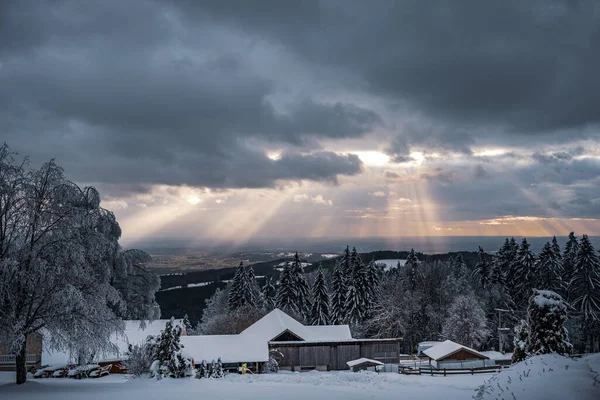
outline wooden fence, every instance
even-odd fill
[[[451,369],[445,368],[441,369],[429,368],[399,368],[399,373],[407,375],[441,375],[445,376],[452,375],[463,375],[467,374],[471,375],[485,373],[493,373],[501,371],[502,366],[492,366],[488,367],[469,368],[461,369]]]

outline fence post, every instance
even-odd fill
[[[444,368],[444,377],[446,377],[446,368]]]

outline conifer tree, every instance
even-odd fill
[[[349,247],[350,246],[347,246],[343,253],[342,257],[340,261],[341,268],[344,275],[345,276],[349,276],[351,272],[352,267],[351,254]]]
[[[528,356],[529,330],[529,328],[526,320],[521,320],[520,323],[515,326],[514,331],[514,350],[512,358],[512,362],[515,363],[525,360]]]
[[[560,257],[560,253],[557,253],[550,243],[546,242],[536,261],[536,288],[541,289],[555,291],[561,291],[563,288],[562,280],[561,276],[562,268]]]
[[[551,247],[553,252],[556,254],[556,258],[562,261],[561,250],[556,237],[557,236],[553,236],[552,243]]]
[[[346,301],[345,308],[347,311],[347,317],[349,322],[354,323],[360,323],[365,319],[367,310],[369,307],[369,283],[366,269],[355,247],[353,249],[351,255],[351,265],[350,278],[348,282],[348,290],[346,296]]]
[[[234,310],[242,306],[244,301],[242,293],[245,278],[245,270],[242,262],[241,262],[235,273],[232,281],[229,293],[228,302],[228,306],[230,310]]]
[[[312,305],[310,323],[313,325],[327,325],[329,322],[329,297],[327,290],[324,273],[320,264],[312,289]]]
[[[275,287],[272,282],[272,277],[265,277],[265,283],[262,288],[263,307],[268,311],[275,309],[275,299],[276,291]]]
[[[499,284],[505,284],[507,275],[511,265],[513,263],[515,254],[513,253],[511,244],[508,238],[506,238],[504,243],[498,251],[494,260],[494,264],[491,279],[492,283]]]
[[[187,334],[190,334],[193,328],[189,320],[189,318],[187,314],[185,314],[183,319],[182,322],[183,327],[184,327]]]
[[[587,235],[584,234],[579,245],[574,267],[574,275],[571,284],[571,290],[573,302],[572,305],[578,310],[582,317],[583,321],[583,330],[589,341],[590,351],[595,351],[594,339],[599,335],[595,331],[599,324],[600,318],[600,260],[596,252]]]
[[[574,234],[574,232],[570,232],[568,239],[566,243],[562,259],[562,268],[563,274],[562,279],[564,283],[565,287],[563,292],[568,300],[571,300],[571,295],[570,290],[572,281],[574,276],[575,266],[575,262],[579,248],[579,243],[577,238]]]
[[[489,285],[491,278],[491,264],[488,262],[486,253],[480,245],[478,255],[478,262],[475,267],[474,272],[474,276],[475,276],[479,286],[483,289],[486,289]]]
[[[531,250],[526,238],[524,237],[518,250],[516,258],[511,269],[511,275],[510,284],[513,289],[513,297],[518,305],[525,305],[528,299],[529,294],[534,285],[536,277],[535,264],[535,256]]]
[[[181,326],[175,324],[174,318],[167,322],[164,330],[161,333],[156,350],[156,354],[160,377],[168,377],[181,378],[185,376],[190,367],[190,362],[182,357],[181,350],[183,347],[180,343],[180,338],[182,331]]]
[[[547,290],[534,290],[534,295],[530,298],[528,310],[528,323],[529,331],[527,349],[527,354],[532,355],[556,353],[559,354],[571,354],[572,345],[569,342],[569,336],[565,326],[567,318],[567,307],[561,296],[555,292]]]
[[[332,294],[331,299],[330,322],[332,324],[340,324],[344,322],[346,317],[346,308],[345,310],[346,300],[347,288],[343,270],[343,263],[337,263],[332,274],[331,286],[330,286]]]
[[[414,249],[412,249],[407,257],[407,260],[404,266],[404,277],[405,283],[409,291],[413,291],[417,288],[418,282],[418,267],[419,261],[415,253]]]
[[[297,302],[297,293],[293,276],[291,263],[286,262],[281,272],[276,297],[276,307],[288,313],[297,314],[300,312]]]
[[[368,299],[367,310],[367,314],[370,315],[379,294],[380,277],[379,276],[379,269],[374,260],[373,260],[366,266],[366,270],[368,286],[367,295]]]
[[[292,280],[295,287],[296,297],[295,301],[297,302],[300,314],[306,319],[309,319],[311,308],[311,297],[310,288],[304,272],[302,264],[298,252],[296,252],[291,266]]]
[[[236,271],[230,290],[228,301],[229,309],[232,311],[245,306],[257,307],[261,304],[260,292],[252,266],[246,267],[240,261],[240,265]]]

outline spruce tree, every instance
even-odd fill
[[[551,247],[553,252],[556,254],[556,258],[562,261],[561,250],[556,237],[557,236],[553,236],[552,243]]]
[[[558,354],[571,354],[572,345],[569,342],[569,337],[565,325],[567,318],[567,306],[561,296],[555,292],[547,290],[534,290],[534,295],[530,298],[528,310],[528,322],[529,332],[527,348],[527,354],[532,355],[557,353]]]
[[[523,238],[522,242],[519,248],[514,262],[511,271],[510,283],[513,288],[513,298],[518,305],[525,305],[535,283],[536,276],[535,265],[535,256],[531,250],[526,238]]]
[[[367,272],[357,251],[354,247],[351,254],[351,265],[350,278],[348,281],[348,290],[346,296],[345,308],[347,311],[347,317],[349,322],[354,323],[360,323],[365,319],[369,301],[369,285]]]
[[[298,252],[296,252],[291,267],[292,280],[295,287],[296,298],[295,300],[298,305],[299,312],[305,319],[309,319],[311,308],[311,297],[310,288],[304,272],[302,264]]]
[[[515,363],[525,360],[528,356],[529,331],[529,327],[526,320],[521,320],[520,323],[515,326],[514,331],[514,350],[512,358],[512,362]]]
[[[570,291],[571,287],[571,283],[573,279],[575,270],[575,262],[579,248],[579,243],[577,238],[574,234],[574,232],[570,232],[568,239],[566,243],[562,259],[562,266],[563,274],[562,279],[564,283],[565,287],[563,292],[568,300],[572,300]]]
[[[168,377],[181,378],[185,376],[190,367],[190,362],[182,357],[181,350],[183,347],[180,343],[180,337],[182,332],[182,328],[174,323],[174,318],[172,318],[167,323],[164,330],[161,333],[160,338],[157,344],[156,355],[158,361],[160,377]]]
[[[182,319],[182,324],[185,329],[185,330],[188,335],[191,334],[193,328],[189,320],[189,318],[187,314],[185,314],[183,320]]]
[[[262,288],[263,307],[268,311],[275,309],[275,299],[276,291],[275,287],[272,282],[272,277],[265,277],[265,283]]]
[[[562,291],[563,287],[561,275],[562,271],[562,267],[560,258],[560,253],[557,253],[556,251],[549,242],[546,242],[536,261],[536,288],[541,289],[555,291]]]
[[[582,317],[583,321],[583,330],[589,341],[589,351],[595,351],[594,340],[598,333],[594,331],[598,326],[598,321],[600,321],[600,260],[596,252],[587,235],[584,234],[579,245],[574,267],[574,275],[571,284],[572,304],[578,310]]]
[[[298,314],[300,310],[297,303],[297,293],[294,279],[292,271],[292,264],[287,261],[281,271],[280,278],[275,301],[277,308],[292,314]]]
[[[256,280],[252,266],[246,267],[240,261],[240,265],[236,271],[231,286],[228,301],[228,308],[232,311],[245,306],[258,307],[262,304],[260,290],[256,281]]]
[[[242,291],[243,293],[243,287],[246,276],[245,270],[242,261],[239,266],[236,270],[232,281],[230,287],[228,301],[228,306],[231,311],[239,308],[243,305],[244,301]]]
[[[329,297],[327,290],[324,273],[320,264],[312,289],[312,305],[310,323],[313,325],[327,325],[329,322]]]
[[[408,290],[412,291],[416,290],[418,283],[418,267],[419,261],[415,253],[414,249],[411,249],[408,256],[407,255],[407,260],[404,266],[404,280]]]
[[[343,270],[343,264],[338,262],[334,268],[330,287],[332,294],[331,299],[330,322],[332,324],[342,324],[346,318],[346,309],[345,309],[347,289],[346,282]]]
[[[379,288],[380,282],[379,269],[374,260],[372,260],[366,267],[366,272],[368,285],[367,294],[368,301],[367,306],[367,315],[370,316],[379,295]]]
[[[480,245],[478,255],[478,262],[475,267],[474,271],[474,275],[478,284],[481,288],[485,290],[488,286],[490,282],[491,278],[491,264],[488,262],[486,253]]]
[[[508,238],[506,238],[504,243],[498,251],[495,258],[493,263],[493,267],[491,279],[492,283],[505,285],[506,281],[506,278],[511,265],[514,260],[514,255],[511,244]]]

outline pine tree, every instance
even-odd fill
[[[186,333],[189,334],[192,332],[193,328],[190,322],[187,314],[185,314],[183,320],[182,319],[182,324],[185,329]]]
[[[594,351],[594,340],[598,333],[594,331],[600,320],[600,260],[593,246],[589,240],[588,236],[584,234],[579,245],[574,267],[574,275],[571,283],[572,303],[582,316],[584,333],[589,340],[590,347],[589,351]]]
[[[312,305],[310,323],[313,325],[327,325],[329,321],[329,297],[327,290],[324,273],[320,264],[312,289]]]
[[[272,277],[265,277],[265,283],[262,288],[263,307],[268,311],[275,309],[275,299],[276,291],[275,287],[272,282]]]
[[[574,234],[574,232],[570,232],[568,239],[566,243],[562,259],[562,266],[563,274],[562,279],[564,283],[565,287],[563,292],[568,300],[571,300],[571,295],[570,291],[571,287],[571,283],[573,279],[575,270],[575,263],[577,255],[579,248],[579,243],[577,238]]]
[[[556,256],[556,258],[562,261],[561,250],[557,240],[556,236],[553,236],[552,243],[551,247]]]
[[[455,298],[449,309],[449,315],[444,324],[443,330],[444,336],[451,340],[473,347],[478,347],[489,332],[486,325],[487,323],[484,311],[474,295],[462,295]]]
[[[414,249],[412,249],[407,257],[407,260],[404,266],[404,277],[405,283],[408,289],[412,291],[416,290],[418,283],[418,267],[419,261],[415,253]]]
[[[380,282],[379,269],[374,260],[372,260],[366,267],[367,282],[368,282],[367,296],[368,300],[367,305],[367,315],[370,316],[373,309],[378,296],[379,296],[379,288]]]
[[[351,255],[351,263],[350,278],[348,282],[348,290],[346,296],[345,308],[347,311],[347,318],[350,323],[360,323],[365,319],[367,310],[369,307],[369,285],[367,273],[364,265],[355,247],[353,249]]]
[[[292,314],[298,314],[300,310],[297,303],[297,293],[293,276],[291,263],[286,262],[281,271],[280,278],[275,301],[277,308]]]
[[[536,276],[535,265],[535,256],[531,250],[526,238],[523,238],[522,242],[519,248],[514,262],[511,268],[510,284],[513,289],[513,297],[518,305],[525,305],[528,299],[529,294],[535,283]]]
[[[534,295],[530,298],[528,310],[528,320],[529,334],[526,354],[532,355],[556,353],[561,354],[571,354],[572,345],[569,342],[569,337],[565,325],[567,318],[567,306],[560,295],[555,292],[547,290],[534,290]]]
[[[490,282],[491,278],[491,264],[488,262],[486,253],[480,245],[478,255],[478,262],[475,267],[474,271],[474,275],[480,287],[485,290],[488,286]]]
[[[563,287],[561,275],[562,275],[562,267],[560,258],[560,253],[557,253],[553,248],[549,242],[546,242],[536,261],[536,287],[539,289],[555,291],[561,291]]]
[[[514,260],[514,255],[511,244],[508,238],[506,238],[504,243],[498,251],[494,260],[494,264],[491,279],[492,283],[505,285],[506,281],[506,278],[511,265]]]
[[[242,307],[245,302],[243,295],[244,286],[244,282],[246,278],[246,273],[242,262],[241,262],[235,273],[231,285],[229,293],[228,302],[228,306],[231,311]]]
[[[349,247],[350,246],[347,246],[343,253],[341,260],[340,258],[340,263],[342,271],[344,275],[344,276],[348,276],[351,272],[352,267],[351,254]]]
[[[347,288],[343,270],[343,263],[337,263],[332,274],[331,287],[332,296],[331,297],[330,324],[340,324],[344,322],[346,317],[346,311],[345,307],[346,301]]]
[[[189,360],[184,359],[181,353],[183,347],[180,343],[180,338],[182,331],[181,326],[175,324],[174,318],[167,322],[164,330],[161,333],[159,341],[156,350],[156,355],[159,367],[160,377],[169,377],[180,378],[185,377],[190,368],[190,364]]]
[[[296,252],[291,268],[293,284],[295,285],[296,300],[300,314],[306,319],[309,319],[311,308],[311,297],[310,288],[304,272],[301,260],[300,260],[298,252]]]

